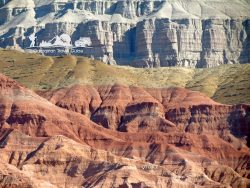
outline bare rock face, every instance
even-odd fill
[[[128,132],[136,132],[153,131],[170,132],[176,130],[198,134],[216,134],[227,142],[234,143],[236,148],[242,145],[233,137],[246,137],[245,142],[249,144],[249,136],[250,132],[249,125],[249,105],[239,105],[233,106],[220,104],[215,102],[201,93],[186,90],[181,88],[165,89],[145,89],[134,87],[130,87],[118,85],[93,87],[76,85],[70,88],[61,89],[53,91],[43,92],[38,92],[43,96],[58,106],[86,115],[86,111],[92,121],[109,129]]]
[[[1,155],[0,170],[0,187],[7,187],[93,187],[139,187],[189,187],[199,186],[216,187],[250,187],[249,173],[250,151],[246,141],[249,137],[249,105],[228,106],[217,103],[202,94],[179,88],[165,89],[147,89],[117,85],[111,86],[85,86],[77,85],[67,88],[62,88],[57,90],[38,92],[40,96],[2,75],[0,75],[0,113],[0,151]]]
[[[249,57],[245,50],[249,48],[246,44],[248,33],[248,21],[244,22],[237,20],[232,20],[210,19],[205,20],[195,19],[169,20],[171,19],[159,19],[155,20],[146,20],[137,24],[136,31],[136,55],[137,59],[133,62],[135,66],[141,67],[172,66],[199,67],[212,67],[224,64],[232,64],[237,63],[239,58],[241,63],[247,63]],[[158,60],[161,64],[156,64]]]
[[[109,64],[123,64],[139,67],[177,66],[192,67],[214,67],[223,64],[249,63],[250,57],[249,30],[250,16],[249,1],[241,0],[220,1],[203,0],[198,2],[194,0],[188,1],[175,0],[139,1],[135,0],[121,1],[91,1],[86,0],[76,1],[62,1],[64,2],[31,0],[20,3],[16,0],[2,2],[0,10],[0,47],[14,46],[18,46],[24,49],[30,47],[31,42],[29,36],[34,33],[36,37],[35,46],[39,46],[42,41],[48,41],[52,42],[56,36],[65,33],[71,36],[72,40],[72,45],[82,37],[90,37],[93,43],[91,48],[77,48],[70,51],[60,52],[43,51],[44,54],[53,55],[71,54],[93,57]],[[36,51],[41,47],[34,47]]]
[[[17,187],[26,188],[35,187],[33,183],[29,177],[23,173],[18,169],[14,166],[8,164],[1,161],[0,164],[0,186],[4,188],[19,188]]]
[[[46,137],[54,135],[66,134],[68,137],[79,141],[78,136],[82,134],[83,138],[86,133],[84,129],[93,124],[87,117],[76,113],[69,115],[73,112],[59,108],[43,98],[42,98],[31,91],[26,89],[15,82],[1,75],[1,82],[0,86],[1,90],[1,94],[0,97],[2,102],[0,111],[4,113],[1,114],[1,127],[9,129],[15,129],[19,130],[24,133],[31,136],[42,137]],[[93,136],[95,131],[92,126]],[[96,134],[97,138],[101,135]]]

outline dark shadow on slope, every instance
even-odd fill
[[[250,105],[237,105],[233,111],[230,114],[228,118],[228,122],[230,126],[230,128],[231,134],[238,138],[242,138],[246,139],[247,143],[247,146],[250,147]]]

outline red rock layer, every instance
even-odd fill
[[[241,105],[233,106],[220,104],[215,102],[201,93],[179,88],[163,89],[145,89],[133,87],[128,87],[119,85],[95,87],[76,85],[70,88],[65,88],[54,91],[42,92],[38,92],[43,96],[56,105],[88,116],[96,123],[101,125],[106,128],[126,132],[158,131],[163,132],[169,132],[177,129],[183,132],[188,132],[198,134],[216,134],[230,143],[236,141],[231,135],[242,138],[245,137],[249,144],[250,126],[250,105]]]
[[[23,185],[35,187],[78,187],[83,186],[124,187],[128,186],[155,187],[182,187],[205,186],[217,187],[221,186],[246,187],[250,185],[249,175],[250,151],[244,141],[249,134],[248,105],[235,106],[226,106],[215,102],[199,93],[180,89],[146,89],[116,85],[95,87],[78,85],[53,91],[38,93],[51,101],[46,100],[5,77],[0,75],[0,151],[3,159],[0,172],[0,186],[8,186]],[[5,177],[13,178],[13,174],[18,179],[13,182],[9,181]],[[21,175],[25,177],[23,181],[19,181]]]

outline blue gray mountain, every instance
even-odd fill
[[[51,41],[57,36],[64,34],[70,35],[72,44],[84,37],[90,38],[92,42],[91,47],[76,49],[75,53],[79,52],[77,55],[91,56],[110,64],[128,65],[138,67],[180,66],[191,67],[214,67],[223,64],[250,63],[250,0],[0,0],[0,47],[5,48],[11,48],[27,50],[30,46],[32,42],[28,36],[34,35],[36,38],[35,45],[38,46],[43,41]]]

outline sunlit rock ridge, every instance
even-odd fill
[[[147,0],[143,1],[135,0],[45,0],[0,0],[0,47],[4,48],[9,47],[17,49],[26,49],[30,47],[32,42],[29,37],[33,34],[36,37],[35,42],[36,49],[40,49],[39,45],[44,41],[53,41],[55,37],[64,34],[68,34],[71,38],[72,45],[81,38],[90,38],[92,42],[91,47],[82,47],[74,51],[74,55],[82,55],[92,57],[103,61],[110,64],[128,65],[138,67],[180,66],[191,67],[213,67],[223,64],[249,63],[250,55],[250,0],[244,0]],[[45,54],[46,55],[62,55],[60,54]]]

